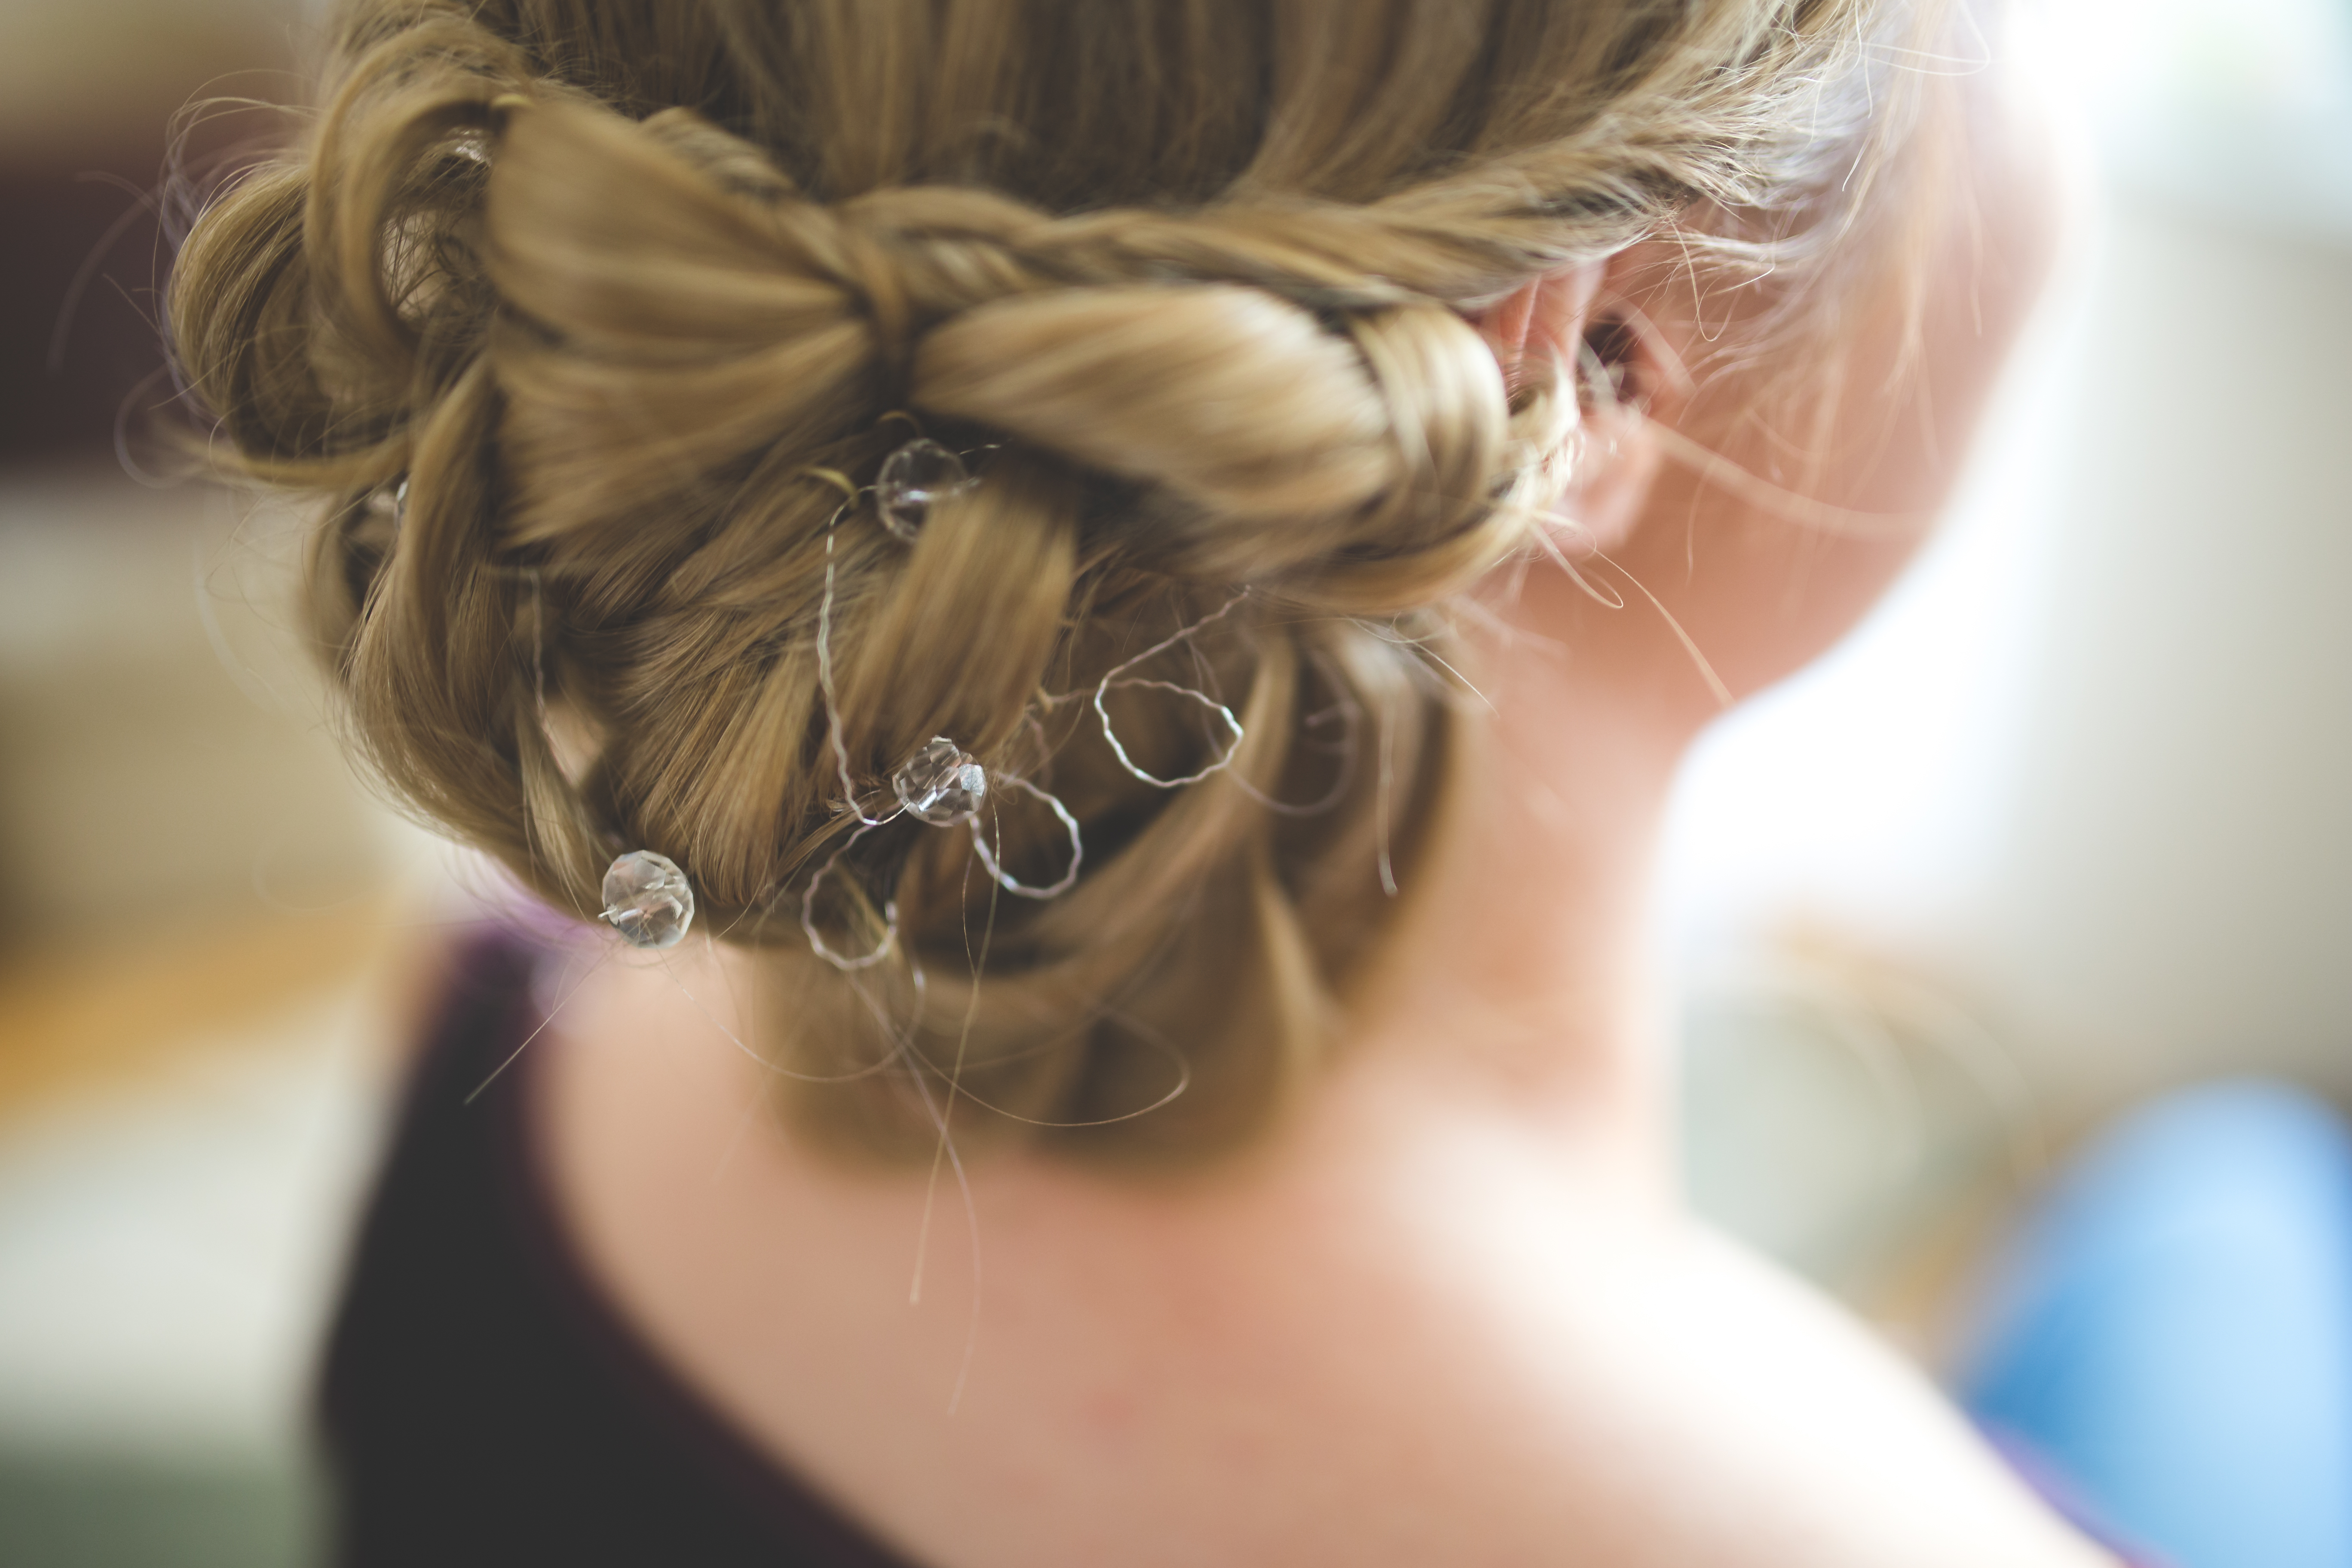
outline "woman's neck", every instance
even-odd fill
[[[1354,1008],[1358,1057],[1429,1093],[1488,1101],[1500,1114],[1610,1149],[1629,1175],[1655,1187],[1668,1168],[1668,1067],[1647,942],[1647,895],[1654,843],[1674,773],[1691,738],[1713,710],[1696,674],[1654,663],[1654,649],[1643,649],[1642,668],[1665,669],[1661,681],[1629,680],[1617,645],[1626,629],[1620,619],[1598,637],[1553,640],[1591,623],[1570,583],[1544,573],[1469,632],[1464,671],[1476,689],[1461,728],[1465,748],[1435,838]]]

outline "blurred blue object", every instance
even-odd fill
[[[2333,1110],[2302,1092],[2260,1082],[2235,1082],[2180,1092],[2135,1114],[2103,1137],[2067,1175],[1997,1267],[1979,1337],[1959,1380],[1962,1401],[1990,1436],[2118,1544],[2175,1568],[2352,1568],[2352,1140]]]

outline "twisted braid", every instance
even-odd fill
[[[1510,260],[1415,228],[1385,244],[1378,216],[1332,206],[1273,206],[1192,215],[1115,211],[1056,217],[996,194],[946,186],[887,190],[838,205],[740,195],[697,174],[679,148],[720,140],[708,126],[631,123],[605,110],[557,103],[507,111],[485,203],[488,273],[503,303],[545,330],[498,346],[515,472],[541,481],[519,491],[516,527],[524,537],[622,514],[643,500],[617,479],[656,442],[687,471],[724,468],[793,430],[812,447],[843,438],[887,406],[987,429],[1083,469],[1149,488],[1163,531],[1137,564],[1205,582],[1256,579],[1334,614],[1394,614],[1397,583],[1430,584],[1431,563],[1396,561],[1440,549],[1439,581],[1475,572],[1507,546],[1490,489],[1512,423],[1495,359],[1460,312],[1415,284],[1490,292],[1510,278]],[[1367,275],[1365,255],[1384,256],[1387,276]]]

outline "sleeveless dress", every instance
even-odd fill
[[[528,1051],[469,1105],[465,1100],[539,1024],[530,984],[538,952],[520,937],[493,930],[460,946],[357,1241],[324,1360],[320,1416],[335,1495],[335,1562],[358,1568],[690,1565],[694,1568],[909,1568],[746,1440],[667,1373],[599,1294],[568,1246],[530,1145],[526,1110],[532,1058]]]

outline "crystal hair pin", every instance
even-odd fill
[[[865,955],[851,956],[839,953],[824,941],[815,920],[815,903],[823,882],[852,847],[870,831],[902,814],[933,826],[952,826],[974,817],[987,794],[986,770],[946,737],[933,737],[895,773],[891,782],[900,810],[880,818],[867,819],[860,811],[860,824],[817,871],[803,892],[800,921],[814,953],[845,972],[866,968],[887,958],[895,949],[898,929],[895,900],[884,904],[885,928],[882,941]]]
[[[625,854],[614,860],[604,877],[601,891],[604,906],[599,915],[628,945],[644,950],[666,950],[678,945],[690,929],[695,914],[694,894],[686,876],[673,861],[655,852],[640,850]]]
[[[988,792],[985,770],[947,737],[934,737],[897,770],[892,778],[893,790],[905,812],[933,826],[952,826],[975,816]]]
[[[903,816],[934,826],[968,826],[975,854],[992,880],[1014,896],[1039,900],[1054,899],[1075,886],[1085,861],[1082,826],[1058,798],[1013,773],[991,773],[950,738],[934,736],[895,771],[889,783],[899,805],[879,817],[868,817],[852,796],[848,805],[859,824],[823,863],[802,892],[800,916],[804,935],[817,956],[848,973],[881,963],[894,952],[900,933],[896,901],[885,901],[883,937],[868,952],[844,955],[826,942],[816,920],[816,904],[823,883],[864,836]],[[1055,881],[1043,885],[1025,882],[1003,867],[998,848],[984,831],[979,815],[993,791],[992,784],[1012,787],[1045,805],[1068,836],[1070,852],[1067,866]]]
[[[887,531],[903,542],[913,543],[927,522],[931,510],[938,501],[970,492],[977,483],[961,456],[936,440],[919,437],[896,448],[886,458],[873,487],[877,517]]]

